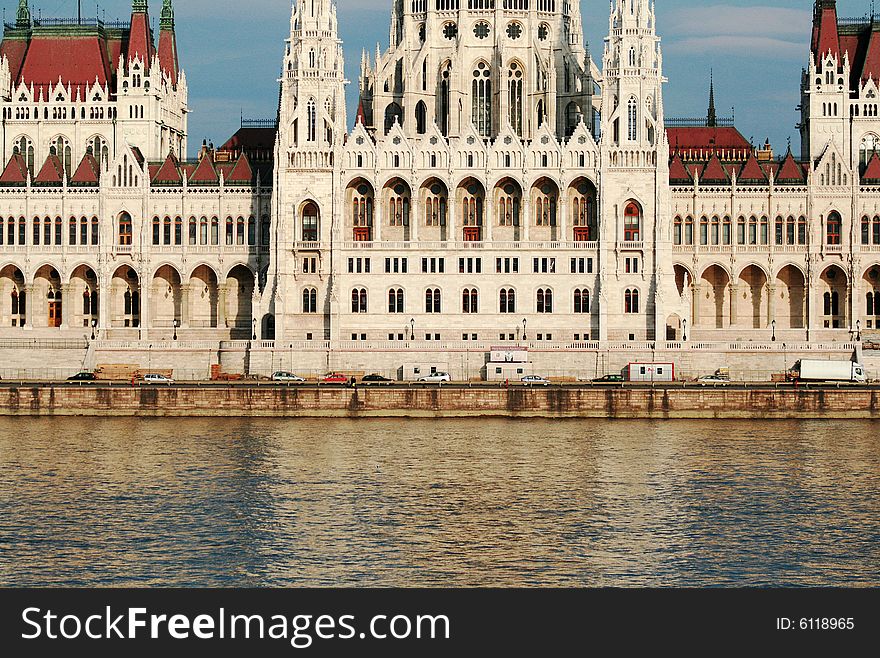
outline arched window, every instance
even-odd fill
[[[574,313],[581,314],[590,313],[590,291],[587,289],[576,289],[574,292],[574,306],[573,304]]]
[[[629,202],[626,207],[624,213],[624,240],[628,242],[637,242],[641,241],[641,212],[638,205],[634,202]]]
[[[567,137],[572,135],[579,124],[581,123],[583,115],[580,106],[576,103],[572,101],[566,107],[566,135]]]
[[[393,187],[388,198],[388,226],[409,226],[410,204],[410,199],[407,187],[399,183]]]
[[[163,245],[170,245],[172,241],[172,222],[171,218],[166,216],[163,221]]]
[[[553,294],[551,289],[538,289],[536,295],[536,312],[540,314],[548,314],[553,312]]]
[[[388,291],[388,312],[394,314],[400,314],[405,312],[404,295],[403,289],[399,288],[393,288]]]
[[[361,184],[353,191],[352,206],[352,220],[354,236],[354,241],[370,241],[372,236],[371,230],[373,223],[373,193],[371,188],[365,184]]]
[[[625,306],[624,312],[627,314],[639,314],[639,291],[636,289],[627,289],[624,296]]]
[[[673,241],[674,245],[681,245],[683,236],[683,219],[679,216],[674,217],[674,224]]]
[[[305,314],[313,314],[317,313],[317,290],[314,288],[304,288],[302,295],[302,312]]]
[[[351,307],[352,313],[360,314],[367,313],[367,291],[363,288],[356,288],[352,290],[351,297]]]
[[[306,142],[316,142],[316,125],[317,121],[316,110],[316,102],[314,98],[310,98],[307,104],[307,131]]]
[[[236,245],[242,246],[246,244],[246,223],[244,217],[238,217],[236,221]]]
[[[869,318],[875,315],[875,310],[880,310],[880,308],[876,308],[875,303],[876,301],[880,301],[880,299],[875,299],[875,295],[873,291],[866,294],[866,314]]]
[[[863,216],[861,224],[861,245],[869,245],[871,238],[871,219],[867,216]]]
[[[419,101],[416,106],[415,112],[416,126],[416,130],[417,134],[425,134],[427,130],[427,108],[424,101]]]
[[[744,217],[740,216],[737,221],[737,244],[742,245],[746,245],[746,220]]]
[[[441,293],[440,289],[434,288],[428,288],[425,293],[425,312],[431,314],[437,314],[441,313]]]
[[[129,246],[132,244],[133,232],[132,218],[128,213],[124,212],[120,216],[118,222],[118,244],[122,246]]]
[[[758,245],[758,219],[754,216],[749,217],[749,226],[748,245]]]
[[[225,227],[225,242],[226,246],[234,244],[234,223],[232,217],[227,217]]]
[[[52,245],[52,220],[47,216],[44,221],[44,245]]]
[[[709,244],[709,221],[706,216],[702,216],[700,220],[700,244],[704,246]]]
[[[513,62],[509,65],[508,72],[508,96],[509,118],[510,124],[512,128],[517,135],[522,135],[523,119],[522,121],[523,109],[523,68],[518,62]]]
[[[309,201],[304,207],[302,211],[302,241],[307,242],[319,242],[319,211],[316,205]]]
[[[212,217],[211,222],[211,245],[219,245],[219,218],[215,217]]]
[[[54,242],[55,246],[59,246],[62,244],[63,224],[61,217],[56,217],[55,221]]]
[[[798,218],[798,244],[803,245],[807,244],[807,222],[805,217],[802,216]]]
[[[429,189],[425,201],[425,226],[446,226],[447,198],[444,188],[439,184],[434,184]]]
[[[73,217],[69,219],[68,240],[68,245],[73,246],[77,244],[78,228],[78,223],[77,218]],[[2,232],[0,232],[0,244],[2,244]],[[84,241],[83,244],[87,244]]]
[[[631,47],[629,50],[628,63],[629,67],[636,67],[636,51],[634,47]]]
[[[385,134],[387,134],[396,123],[402,126],[403,124],[403,111],[401,106],[394,102],[392,102],[386,107],[385,114]]]
[[[462,292],[462,313],[467,314],[475,314],[479,312],[479,296],[478,291],[474,288],[465,288]]]
[[[535,226],[556,226],[557,198],[555,191],[549,184],[539,190],[539,194],[535,198]]]
[[[517,187],[512,183],[507,183],[500,191],[498,199],[498,226],[520,226],[520,197]]]
[[[516,294],[514,289],[510,288],[502,288],[499,293],[499,313],[508,314],[516,313]]]
[[[732,224],[730,216],[725,216],[723,220],[722,229],[722,243],[725,245],[730,245],[732,238]]]
[[[628,108],[628,139],[631,141],[637,141],[637,114],[638,104],[634,96],[629,99],[627,106]]]
[[[33,221],[33,245],[39,245],[41,238],[41,218],[35,217]]]
[[[572,215],[575,241],[589,242],[596,239],[594,232],[594,198],[590,190],[588,185],[584,183],[576,189],[576,192],[572,200]]]
[[[826,245],[841,245],[841,226],[842,224],[840,215],[835,211],[833,211],[828,215],[826,227]]]
[[[182,218],[178,216],[174,220],[174,244],[178,246],[182,244]]]
[[[95,246],[99,245],[99,221],[97,217],[93,217],[91,221],[91,245]]]
[[[188,239],[190,245],[197,245],[197,237],[198,233],[197,228],[197,222],[195,217],[190,217],[188,224],[189,227],[188,232]]]
[[[473,72],[472,91],[472,121],[477,131],[481,136],[490,137],[492,128],[492,105],[491,72],[489,66],[484,62],[479,62]]]
[[[439,129],[444,136],[448,135],[449,129],[449,123],[450,107],[449,103],[450,93],[451,63],[445,62],[441,68],[439,77],[437,103],[437,121]]]

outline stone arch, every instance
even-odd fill
[[[311,198],[307,198],[300,203],[298,209],[299,227],[299,235],[302,242],[319,242],[321,234],[321,213],[320,206],[316,201]]]
[[[529,239],[541,241],[554,241],[558,239],[558,227],[560,223],[560,202],[561,198],[559,185],[551,177],[541,177],[532,184],[530,191],[530,207],[529,218],[531,235]]]
[[[383,239],[409,241],[410,233],[412,209],[412,189],[409,183],[402,177],[391,177],[384,184],[382,188],[382,195]]]
[[[149,301],[151,305],[151,328],[159,329],[169,337],[173,335],[176,321],[180,327],[183,320],[183,279],[177,268],[169,264],[163,264],[155,270],[151,284],[151,292]]]
[[[61,277],[57,269],[49,263],[40,267],[36,270],[33,280],[32,291],[33,327],[61,328],[64,318],[62,283]]]
[[[111,278],[110,305],[109,310],[111,327],[120,328],[136,328],[140,327],[142,296],[141,280],[137,272],[130,265],[122,265],[116,269]]]
[[[99,282],[96,271],[89,264],[79,264],[72,269],[69,281],[69,298],[72,306],[69,310],[70,323],[71,327],[80,327],[89,328],[93,326],[98,327],[100,316],[99,310],[101,292],[99,288]]]
[[[31,321],[27,313],[28,304],[26,280],[23,271],[15,265],[8,264],[0,268],[0,326],[7,327],[22,327]]]
[[[755,264],[750,264],[743,268],[737,278],[736,298],[736,307],[741,310],[733,320],[736,323],[756,329],[766,328],[769,323],[769,304],[767,292],[768,278],[766,271],[761,267]]]
[[[375,187],[373,183],[362,177],[356,177],[349,182],[346,187],[345,230],[347,234],[352,236],[351,239],[356,242],[367,242],[373,240],[373,232],[375,209]]]
[[[598,227],[597,188],[595,183],[587,177],[578,177],[569,184],[566,191],[569,216],[569,222],[572,239],[577,242],[598,241]]]
[[[226,323],[231,332],[231,337],[240,339],[246,337],[252,329],[253,315],[253,299],[256,283],[254,272],[249,267],[239,264],[230,269],[226,277],[225,284],[226,293],[220,313],[226,319]]]
[[[443,241],[447,240],[447,232],[450,209],[449,204],[449,187],[445,181],[438,177],[431,177],[423,181],[419,189],[420,215],[417,219],[420,223],[419,229],[423,237],[428,240],[435,239]]]
[[[843,329],[848,327],[848,306],[850,291],[849,278],[845,270],[840,265],[832,264],[824,269],[819,278],[819,314],[822,319],[822,326],[826,329]]]
[[[673,272],[675,279],[676,287],[680,296],[685,296],[686,292],[691,293],[688,289],[692,287],[695,281],[693,274],[690,268],[680,263],[673,263]]]
[[[526,220],[524,216],[523,187],[519,181],[512,177],[503,177],[493,185],[493,213],[494,217],[490,218],[493,228],[493,237],[498,240],[519,241],[523,238],[523,227]]]
[[[695,287],[694,304],[694,320],[697,325],[704,328],[722,329],[730,326],[731,320],[730,310],[731,306],[730,286],[731,280],[729,273],[724,267],[718,264],[713,264],[705,269]]]
[[[218,328],[219,279],[215,270],[210,265],[202,264],[194,268],[189,278],[189,294],[188,305],[189,327],[194,328]]]
[[[473,177],[466,177],[457,185],[456,194],[455,216],[459,219],[461,230],[462,241],[482,241],[486,219],[486,190],[482,182]]]
[[[806,305],[807,293],[806,280],[803,270],[795,264],[785,264],[776,275],[776,303],[775,318],[778,329],[805,329]]]

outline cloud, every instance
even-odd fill
[[[746,57],[765,56],[772,56],[778,59],[786,59],[799,60],[806,57],[805,44],[792,42],[770,37],[754,36],[707,36],[674,40],[667,44],[664,49],[666,53],[674,53],[678,55],[698,54],[713,54],[736,55]]]

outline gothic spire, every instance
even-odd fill
[[[148,11],[148,0],[133,0],[132,5],[132,13],[144,13]]]
[[[717,119],[714,94],[714,89],[713,72],[710,68],[710,79],[709,102],[707,121],[707,127],[717,127]]]
[[[163,6],[161,11],[160,24],[160,29],[174,29],[174,11],[171,0],[163,0]]]
[[[31,23],[31,14],[26,0],[19,0],[19,5],[17,13],[16,26],[20,28],[25,27],[29,27]]]

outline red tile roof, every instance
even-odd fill
[[[874,153],[869,161],[864,173],[861,176],[861,181],[866,182],[875,183],[880,182],[880,158],[876,152]]]
[[[210,156],[204,155],[201,159],[198,164],[189,176],[189,183],[198,184],[219,184],[219,177]]]
[[[713,183],[725,183],[729,182],[728,176],[716,154],[714,153],[706,165],[700,177],[700,182]]]
[[[50,154],[47,158],[43,166],[34,179],[34,183],[51,184],[62,184],[64,176],[64,168],[58,156]]]
[[[0,178],[0,184],[24,184],[27,182],[28,172],[27,165],[24,158],[21,154],[16,153],[12,155]]]
[[[687,159],[706,159],[713,153],[717,153],[722,159],[747,157],[747,153],[753,150],[753,146],[742,135],[735,127],[688,126],[690,127],[666,127],[668,142],[672,153],[679,153]]]
[[[177,84],[179,72],[179,63],[176,39],[176,35],[173,29],[161,29],[159,37],[158,54],[160,66],[164,74],[170,77],[173,84]]]
[[[737,182],[748,183],[756,183],[760,184],[768,182],[767,175],[761,167],[754,153],[752,153],[739,172],[737,178]]]
[[[95,157],[90,153],[86,153],[71,179],[70,182],[73,185],[95,185],[99,183],[100,177],[100,167]]]
[[[33,37],[24,60],[19,79],[28,85],[33,84],[39,86],[53,85],[60,81],[74,85],[93,84],[97,81],[100,85],[106,85],[110,77],[110,68],[108,64],[106,51],[98,36],[45,36],[37,34]]]
[[[130,61],[136,58],[140,58],[145,64],[145,70],[148,70],[152,61],[155,51],[154,49],[148,14],[145,10],[144,12],[132,12],[130,33],[127,54],[127,60]]]
[[[21,70],[28,48],[28,40],[21,38],[5,37],[0,45],[0,56],[5,56],[9,62],[10,74],[13,82],[18,82]]]
[[[249,184],[253,182],[254,175],[246,154],[243,153],[228,173],[224,174],[226,183],[244,183]]]
[[[814,23],[813,51],[817,57],[817,61],[829,52],[836,56],[840,56],[840,41],[838,33],[838,24],[835,0],[820,0],[816,7],[817,13]]]
[[[804,183],[806,182],[804,169],[794,159],[790,150],[775,177],[775,182],[780,183]]]
[[[692,178],[686,169],[680,156],[677,152],[671,160],[669,168],[669,177],[671,182],[685,182],[689,183],[692,182]]]
[[[151,182],[158,184],[174,184],[181,185],[183,180],[178,164],[178,162],[174,155],[169,153],[161,167],[157,168],[154,174],[151,170]]]

